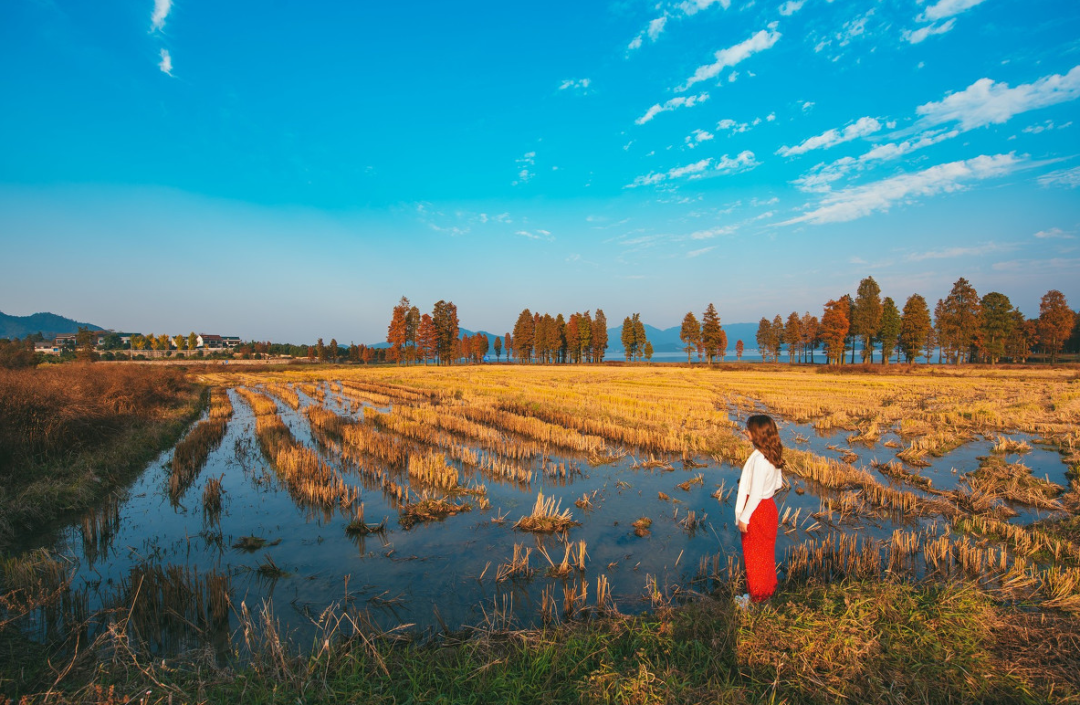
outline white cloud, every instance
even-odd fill
[[[667,15],[655,19],[650,22],[646,30],[646,34],[651,41],[656,41],[662,32],[663,32],[667,22]]]
[[[1017,114],[1073,100],[1080,97],[1080,66],[1076,66],[1064,76],[1056,74],[1041,78],[1030,84],[1022,84],[1010,89],[1007,83],[999,83],[987,78],[980,79],[961,92],[951,94],[940,101],[927,103],[915,109],[923,125],[935,125],[950,122],[959,122],[961,130],[966,131],[991,124],[1002,124]]]
[[[915,262],[936,259],[943,259],[978,256],[996,252],[1003,252],[1015,250],[1015,245],[1009,244],[999,244],[991,241],[979,246],[967,247],[953,247],[908,254],[906,261]]]
[[[569,79],[565,80],[560,84],[559,89],[560,91],[567,90],[573,90],[576,92],[586,93],[591,83],[591,79],[587,78],[581,79]]]
[[[807,0],[789,0],[781,5],[778,12],[783,16],[790,16],[801,9]]]
[[[902,35],[905,40],[912,44],[919,44],[930,36],[943,34],[948,32],[955,26],[955,19],[950,19],[940,25],[936,23],[930,24],[915,30],[904,30]]]
[[[730,0],[687,0],[679,3],[659,17],[650,21],[646,28],[639,33],[627,46],[628,51],[632,51],[642,47],[646,38],[653,42],[657,41],[660,36],[665,30],[669,19],[692,16],[713,5],[719,4],[725,9],[730,8]]]
[[[1033,235],[1036,239],[1075,239],[1074,235],[1065,232],[1059,228],[1050,228],[1052,229],[1037,232]]]
[[[905,40],[912,44],[919,44],[930,36],[945,34],[955,27],[955,16],[981,3],[985,0],[940,0],[928,8],[925,12],[915,18],[917,22],[928,24],[915,30],[904,30],[902,35]]]
[[[776,152],[781,156],[796,156],[815,149],[827,148],[871,134],[880,130],[883,125],[876,119],[868,116],[862,118],[840,130],[833,128],[819,135],[809,138],[794,147],[783,147]]]
[[[878,212],[886,212],[896,202],[907,202],[917,197],[924,197],[961,190],[966,182],[998,177],[1012,172],[1024,165],[1024,161],[1010,153],[991,156],[983,155],[970,159],[938,165],[918,172],[896,176],[861,186],[845,189],[825,196],[817,208],[805,214],[781,223],[787,225],[802,223],[820,224],[836,222],[847,222]]]
[[[696,129],[684,139],[688,146],[692,148],[703,142],[714,139],[714,135],[706,130]]]
[[[151,17],[152,27],[151,31],[162,30],[165,25],[166,19],[170,12],[172,4],[172,0],[154,0],[154,7]]]
[[[732,225],[719,227],[703,230],[696,231],[687,236],[692,240],[701,240],[710,239],[721,236],[734,234],[737,230],[736,226]]]
[[[652,120],[656,115],[682,107],[692,107],[696,104],[707,101],[710,95],[706,92],[694,96],[673,98],[662,104],[655,104],[647,110],[645,114],[639,118],[635,120],[635,124],[642,125]]]
[[[706,253],[716,248],[715,244],[714,246],[709,246],[687,252],[686,257],[689,258],[694,258]]]
[[[159,69],[164,73],[172,77],[173,66],[170,54],[167,49],[160,49],[160,55],[161,59],[158,65]]]
[[[706,9],[715,4],[720,4],[726,11],[730,6],[730,0],[687,0],[678,4],[678,8],[687,16],[692,16],[702,10]]]
[[[1038,134],[1045,131],[1065,129],[1072,125],[1072,121],[1069,121],[1060,125],[1056,125],[1052,120],[1047,120],[1040,124],[1033,125],[1023,128],[1022,132],[1030,134]]]
[[[814,107],[815,103],[810,101],[804,101],[801,105],[801,110],[804,112],[808,112]]]
[[[541,241],[554,241],[554,237],[547,231],[543,230],[537,230],[534,232],[523,230],[518,230],[515,234],[532,240]]]
[[[514,160],[519,168],[516,180],[511,185],[526,184],[536,175],[529,169],[535,165],[535,159],[536,155],[535,151],[531,151],[524,154],[523,157]]]
[[[654,172],[647,175],[636,177],[632,183],[626,187],[631,188],[648,185],[653,185],[665,181],[679,178],[690,175],[699,174],[707,169],[712,162],[712,158],[707,158],[685,166],[675,167],[665,172]]]
[[[984,0],[940,0],[931,6],[921,15],[917,19],[920,21],[935,21],[955,16],[967,10],[984,2]]]
[[[957,136],[961,133],[957,130],[949,131],[929,131],[915,138],[897,143],[887,143],[876,146],[866,153],[856,158],[844,157],[830,163],[819,163],[804,175],[792,182],[801,190],[809,192],[825,192],[831,190],[831,184],[851,172],[866,168],[874,162],[892,160],[912,152]]]
[[[1060,186],[1068,188],[1074,188],[1080,185],[1080,167],[1073,167],[1073,168],[1051,172],[1039,177],[1038,182],[1042,187]]]
[[[775,23],[765,30],[761,30],[748,39],[731,47],[715,52],[713,63],[703,65],[697,68],[693,76],[682,85],[675,90],[681,92],[689,89],[689,87],[701,81],[713,78],[719,74],[723,69],[734,66],[754,54],[772,48],[782,35],[774,29]]]
[[[725,153],[716,164],[716,170],[726,173],[732,173],[738,171],[748,171],[760,165],[752,151],[746,150],[737,155],[735,158],[730,158]]]

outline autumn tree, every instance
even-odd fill
[[[826,347],[827,357],[830,364],[842,364],[846,349],[846,340],[849,328],[849,323],[846,312],[849,308],[843,301],[831,300],[825,304],[823,315],[821,319],[821,338]]]
[[[403,351],[408,339],[408,319],[410,308],[410,303],[408,297],[402,296],[398,304],[393,308],[391,321],[388,327],[387,342],[391,345],[392,357],[400,363],[403,357]]]
[[[424,313],[421,317],[417,332],[417,345],[419,358],[424,363],[436,357],[438,352],[438,334],[431,315]]]
[[[653,347],[651,342],[646,339],[643,350],[643,354],[647,362],[651,362],[652,357],[654,352]]]
[[[511,334],[507,331],[504,336],[504,346],[509,363],[511,357],[514,353],[513,340]]]
[[[320,362],[325,362],[327,358],[327,351],[322,338],[321,337],[317,339],[316,348],[317,357]]]
[[[772,328],[769,319],[762,317],[759,321],[757,332],[755,337],[759,352],[761,354],[763,361],[769,361],[769,355],[771,351],[769,340],[772,333]]]
[[[183,350],[186,348],[187,338],[182,334],[178,334],[173,337],[172,341],[177,350]]]
[[[159,348],[165,351],[170,351],[170,336],[167,334],[162,334],[158,336],[158,342]]]
[[[1012,303],[1007,296],[998,292],[990,292],[982,297],[980,304],[980,313],[978,330],[975,339],[975,343],[982,361],[994,365],[1005,355],[1006,342],[1011,334],[1015,322]]]
[[[628,362],[632,360],[636,351],[636,343],[633,322],[630,316],[624,318],[621,330],[621,340],[624,350],[624,354]]]
[[[501,356],[503,345],[502,339],[498,336],[495,336],[493,343],[494,351],[497,358],[497,362],[501,362]]]
[[[1063,293],[1057,290],[1050,290],[1042,298],[1040,302],[1040,313],[1038,321],[1038,328],[1039,344],[1043,352],[1051,355],[1051,364],[1056,364],[1058,355],[1064,344],[1069,338],[1075,324],[1075,315],[1069,306]]]
[[[744,343],[740,338],[736,343],[735,348],[736,356],[738,361],[740,361],[743,355],[744,349]]]
[[[187,337],[187,348],[190,350],[196,350],[197,346],[198,337],[192,330]]]
[[[415,361],[418,354],[417,348],[419,331],[419,325],[422,318],[419,309],[415,306],[411,306],[406,316],[405,327],[406,331],[405,342],[408,361]]]
[[[458,340],[459,330],[459,320],[456,306],[451,302],[440,300],[433,306],[432,322],[436,332],[436,353],[439,364],[446,362],[450,364],[459,356],[455,354],[455,347],[460,345]]]
[[[912,294],[906,301],[901,317],[901,322],[899,338],[899,346],[904,355],[907,362],[912,363],[920,356],[928,338],[932,336],[933,328],[928,307],[925,298],[918,294]]]
[[[330,361],[336,363],[340,355],[340,350],[336,338],[332,338],[330,342],[329,349],[329,357]]]
[[[799,350],[802,338],[802,323],[801,318],[797,312],[792,312],[789,316],[785,325],[784,332],[784,342],[788,345],[789,363],[795,362],[796,351]]]
[[[860,282],[851,312],[851,331],[852,335],[862,339],[863,345],[861,356],[863,362],[872,362],[874,347],[874,342],[879,333],[881,326],[883,311],[880,295],[880,287],[872,277],[866,277]]]
[[[891,297],[886,297],[882,304],[881,322],[878,336],[882,346],[882,363],[887,365],[894,350],[898,350],[899,340],[902,324],[901,314]]]
[[[534,345],[534,337],[535,327],[533,315],[527,307],[520,314],[514,327],[513,332],[514,349],[516,358],[523,363],[530,362],[532,358],[532,353]]]
[[[937,318],[935,325],[939,344],[948,361],[958,365],[969,360],[975,337],[978,330],[980,305],[977,293],[967,280],[962,277],[955,282],[949,295],[942,300],[936,312]]]
[[[701,345],[708,361],[711,366],[719,353],[722,341],[720,337],[723,333],[720,317],[713,303],[710,302],[702,316],[701,327]]]
[[[1013,309],[1011,315],[1013,319],[1011,333],[1006,342],[1005,348],[1006,354],[1013,363],[1023,364],[1030,357],[1031,351],[1038,341],[1038,324],[1036,320],[1028,320],[1019,309]]]
[[[598,309],[592,323],[591,343],[592,349],[592,362],[602,362],[609,344],[606,317],[602,309]]]
[[[851,346],[851,363],[854,364],[855,354],[855,337],[850,328],[850,323],[853,304],[853,300],[850,294],[844,294],[838,301],[845,318],[848,322],[848,331],[845,336],[844,347],[844,352],[846,354],[847,346]],[[842,355],[839,361],[842,365],[844,361],[844,355]]]
[[[645,344],[647,341],[644,325],[640,319],[640,314],[637,313],[632,316],[635,345],[635,350],[639,358],[643,354]]]
[[[805,312],[802,318],[801,324],[802,342],[804,350],[803,360],[807,359],[806,352],[809,352],[809,362],[814,363],[813,354],[818,342],[819,321],[816,316],[811,315],[809,312]]]

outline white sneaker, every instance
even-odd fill
[[[737,606],[743,610],[749,610],[751,603],[751,599],[749,594],[744,594],[740,596],[735,598],[735,602]]]

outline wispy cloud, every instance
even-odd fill
[[[723,173],[732,173],[742,171],[748,171],[755,168],[760,165],[752,151],[745,150],[733,158],[729,158],[727,154],[723,155],[717,163],[715,169]]]
[[[151,31],[160,31],[164,29],[166,20],[171,10],[172,4],[172,0],[154,0],[154,6],[151,17],[152,27]]]
[[[801,190],[809,192],[825,192],[831,190],[831,184],[841,179],[853,171],[861,171],[877,162],[895,159],[915,151],[955,137],[961,133],[957,130],[938,130],[926,132],[914,138],[898,142],[880,144],[858,157],[843,157],[830,163],[819,163],[802,176],[792,182]]]
[[[730,0],[686,0],[672,6],[661,15],[650,21],[646,28],[631,40],[627,47],[628,51],[633,51],[641,48],[647,38],[651,42],[655,42],[665,30],[669,19],[693,16],[713,5],[719,5],[726,9],[730,7]]]
[[[683,107],[692,107],[709,99],[709,94],[705,92],[697,95],[686,97],[680,96],[669,100],[661,104],[655,104],[647,110],[645,114],[634,121],[638,125],[642,125],[652,120],[656,115]]]
[[[158,66],[161,71],[167,75],[172,76],[173,65],[169,51],[165,49],[160,49],[160,60]]]
[[[688,147],[693,148],[705,141],[709,141],[714,139],[714,135],[706,130],[696,129],[684,139]]]
[[[734,66],[753,55],[773,47],[782,35],[776,30],[776,23],[771,23],[767,29],[761,30],[745,41],[725,49],[717,51],[714,55],[715,61],[698,67],[693,75],[682,85],[676,88],[676,92],[682,92],[687,90],[696,83],[713,78],[726,68]]]
[[[1080,167],[1074,167],[1069,169],[1054,171],[1038,177],[1038,183],[1044,187],[1059,186],[1069,188],[1075,188],[1080,185]]]
[[[1075,234],[1067,233],[1059,228],[1049,228],[1051,229],[1035,232],[1034,237],[1038,239],[1075,239]]]
[[[812,150],[827,148],[875,133],[881,129],[882,125],[877,119],[868,116],[860,118],[855,122],[839,130],[834,128],[823,133],[809,138],[794,147],[782,147],[777,151],[778,155],[786,157],[800,155]]]
[[[1003,176],[1025,166],[1024,160],[1010,154],[984,155],[970,159],[938,165],[918,172],[896,176],[861,186],[845,189],[825,196],[815,210],[779,224],[788,225],[800,223],[820,224],[851,221],[878,212],[887,212],[893,204],[963,189],[966,183]]]
[[[553,241],[555,239],[549,231],[543,230],[525,231],[527,230],[519,230],[514,234],[536,241]]]
[[[917,18],[920,21],[937,21],[955,16],[984,2],[986,0],[939,0]]]
[[[713,160],[710,157],[688,165],[675,167],[665,172],[656,172],[641,176],[636,177],[632,183],[626,186],[632,188],[641,186],[652,185],[671,180],[700,173],[708,169]]]
[[[687,237],[692,240],[704,240],[722,236],[734,234],[737,230],[736,226],[732,225],[718,227],[696,231],[689,234]]]
[[[945,34],[955,27],[956,16],[980,4],[986,0],[939,0],[915,18],[917,22],[929,24],[914,30],[903,30],[902,37],[911,44],[918,44],[931,36]]]
[[[951,247],[907,254],[906,260],[910,262],[916,262],[929,260],[979,256],[997,252],[1006,252],[1015,250],[1016,246],[1008,243],[1000,244],[991,241],[979,246],[965,247]]]
[[[534,150],[526,153],[520,158],[516,159],[515,161],[519,170],[517,175],[517,179],[511,185],[527,184],[536,174],[530,170],[535,164],[535,160],[536,154]]]
[[[731,132],[732,134],[745,132],[759,125],[763,122],[762,118],[758,117],[749,122],[738,122],[735,120],[727,118],[720,120],[717,124],[717,129]],[[775,113],[771,113],[764,118],[764,122],[773,122],[775,119]]]
[[[716,248],[715,244],[714,246],[708,246],[703,248],[697,249],[687,252],[686,257],[689,258],[695,258],[699,256],[707,253],[712,250]]]
[[[933,23],[914,30],[904,30],[902,34],[903,39],[912,44],[917,44],[922,42],[930,36],[944,34],[952,30],[955,24],[955,19],[950,19],[941,24]]]
[[[921,117],[920,125],[929,126],[958,121],[961,130],[966,131],[987,125],[1004,123],[1017,114],[1080,98],[1080,66],[1076,66],[1064,76],[1056,74],[1041,78],[1030,84],[1021,84],[1012,89],[1005,82],[996,82],[989,78],[981,78],[964,90],[950,95],[940,101],[927,103],[918,107],[915,112]]]
[[[563,91],[570,90],[576,92],[574,93],[586,94],[591,84],[591,79],[587,78],[580,79],[569,79],[562,81],[557,90]]]
[[[797,12],[802,8],[806,1],[807,0],[789,0],[781,5],[778,12],[783,16],[790,16]]]

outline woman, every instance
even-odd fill
[[[753,415],[748,418],[746,434],[755,449],[744,465],[739,483],[735,511],[738,527],[741,533],[747,583],[749,594],[742,596],[741,601],[744,606],[750,601],[757,603],[769,599],[774,593],[777,582],[775,570],[775,544],[778,526],[778,512],[772,496],[784,486],[781,470],[784,466],[783,451],[776,424],[768,415]]]

